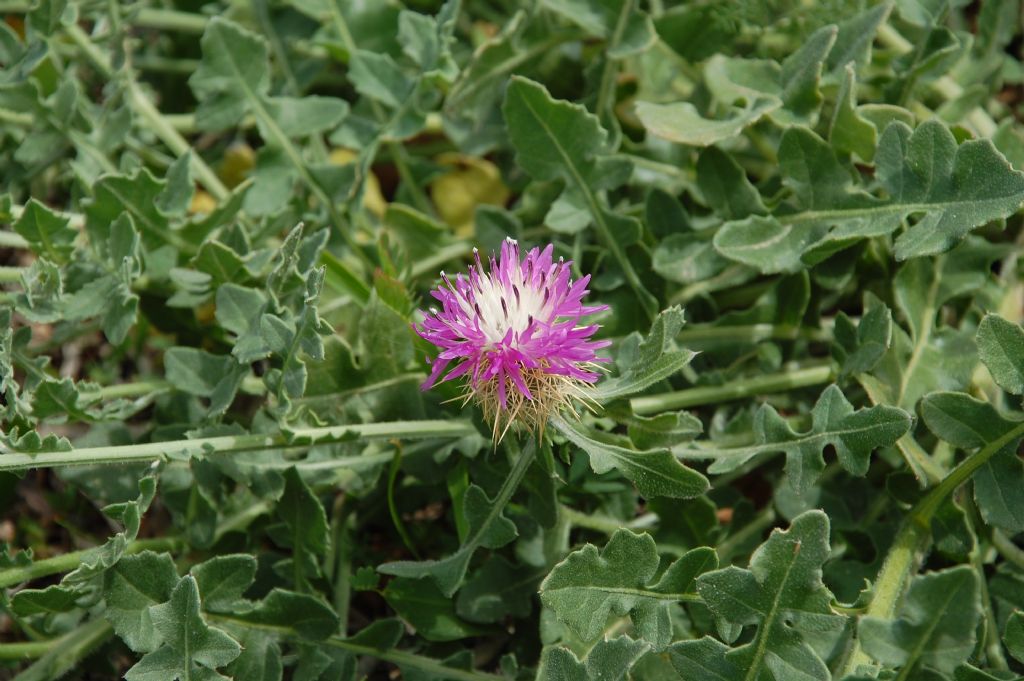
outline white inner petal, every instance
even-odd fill
[[[545,320],[553,301],[544,302],[543,288],[535,288],[525,283],[521,267],[517,265],[510,274],[510,281],[519,292],[518,299],[513,288],[506,289],[505,285],[492,275],[479,278],[475,293],[475,301],[480,311],[480,327],[489,342],[496,344],[502,342],[510,327],[516,336],[526,330],[530,323],[531,318]],[[475,315],[475,310],[466,310],[467,314]]]

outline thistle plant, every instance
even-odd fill
[[[431,307],[423,322],[415,327],[418,334],[441,349],[423,386],[426,390],[438,382],[467,377],[463,403],[476,402],[492,425],[495,441],[499,441],[514,424],[529,432],[542,431],[549,418],[564,409],[574,410],[574,403],[592,401],[589,388],[600,377],[596,363],[608,360],[598,356],[596,351],[611,344],[606,340],[590,340],[600,327],[596,324],[581,325],[584,317],[609,309],[604,305],[584,306],[590,275],[571,280],[571,261],[553,259],[553,245],[532,248],[523,259],[517,242],[509,237],[502,242],[500,256],[490,258],[488,272],[475,248],[473,252],[475,262],[467,275],[457,274],[454,281],[442,271],[442,285],[430,292],[442,308]]]
[[[1024,676],[1024,114],[1019,0],[729,0],[200,0],[0,0],[0,679],[130,681],[704,681],[1021,681]]]

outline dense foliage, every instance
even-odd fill
[[[1020,3],[1010,0],[672,2],[668,0],[230,0],[140,2],[0,1],[0,223],[0,539],[0,661],[18,681],[58,679],[294,681],[376,679],[491,681],[1017,679],[1024,666],[1024,464],[1018,455],[1024,432],[1024,266],[1021,262],[1024,149]],[[529,248],[551,244],[589,284],[608,363],[590,404],[551,418],[535,436],[512,428],[500,444],[457,380],[420,391],[438,350],[414,333],[441,271],[466,272],[473,248],[493,253],[508,236]]]

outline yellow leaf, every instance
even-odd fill
[[[436,161],[444,165],[451,166],[451,170],[433,180],[430,186],[431,196],[442,219],[454,228],[459,236],[469,236],[473,234],[474,228],[473,220],[476,207],[480,205],[504,205],[509,197],[509,190],[503,182],[498,167],[485,159],[453,153],[445,153],[437,156]]]
[[[376,176],[372,172],[366,177],[363,198],[363,207],[378,217],[382,217],[387,210],[387,202],[383,195],[380,184]],[[338,165],[345,165],[355,162],[359,156],[352,150],[345,148],[334,148],[329,155],[329,162]]]

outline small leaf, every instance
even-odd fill
[[[536,681],[626,681],[630,669],[650,649],[646,643],[623,636],[617,638],[598,642],[589,652],[584,661],[580,661],[573,652],[566,648],[558,646],[551,646],[544,648],[537,673]]]
[[[823,392],[811,412],[812,430],[802,434],[794,432],[786,421],[769,405],[762,405],[754,417],[755,444],[733,448],[715,448],[713,444],[706,448],[686,450],[687,457],[713,459],[708,472],[718,474],[734,470],[756,456],[773,452],[786,452],[786,474],[794,491],[801,494],[815,481],[824,469],[822,450],[826,445],[833,445],[842,466],[852,474],[863,476],[867,471],[871,452],[881,447],[891,446],[911,426],[911,416],[902,410],[883,404],[855,411],[838,386],[832,385]]]
[[[998,440],[1006,440],[1005,444],[976,470],[973,477],[975,498],[984,520],[1013,534],[1024,531],[1024,462],[1017,455],[1017,449],[1024,432],[1024,422],[1009,419],[1002,415],[990,404],[960,392],[936,392],[928,395],[921,401],[921,413],[928,428],[940,438],[962,449],[980,448]]]
[[[658,651],[672,642],[671,610],[677,602],[694,599],[694,582],[698,575],[717,567],[717,559],[713,550],[705,548],[691,550],[669,566],[657,582],[651,583],[659,567],[659,560],[654,540],[647,534],[636,534],[620,528],[600,553],[591,543],[572,553],[552,569],[540,587],[541,601],[586,642],[594,641],[602,635],[609,618],[629,614],[637,635]]]
[[[656,383],[672,376],[688,364],[695,355],[692,351],[677,348],[674,339],[684,324],[683,310],[677,306],[666,309],[654,321],[647,337],[639,342],[637,355],[620,376],[604,380],[594,392],[593,397],[596,401],[605,402],[635,394]]]
[[[214,557],[191,568],[190,573],[195,578],[204,609],[208,611],[230,611],[237,602],[242,600],[242,596],[252,583],[255,578],[257,566],[255,558],[248,554],[228,554]]]
[[[1018,611],[1014,611],[1006,621],[1003,639],[1010,654],[1019,661],[1024,662],[1024,612]]]
[[[804,637],[831,632],[838,637],[845,625],[845,618],[834,614],[830,606],[833,597],[821,580],[821,567],[829,555],[829,520],[822,511],[807,511],[794,519],[788,531],[774,530],[767,541],[758,548],[751,557],[749,570],[734,566],[701,575],[697,580],[697,591],[715,615],[733,626],[758,625],[753,640],[725,653],[726,660],[740,670],[746,679],[770,673],[772,677],[829,680],[831,676],[827,667]]]
[[[409,579],[398,577],[389,582],[382,594],[391,607],[416,630],[417,634],[430,641],[452,641],[470,637],[481,633],[479,629],[463,621],[457,616],[453,599],[444,596],[434,582],[428,579]]]
[[[330,541],[326,513],[323,506],[300,475],[294,466],[284,472],[285,485],[283,493],[275,512],[284,524],[273,526],[267,530],[277,544],[292,549],[293,555],[292,561],[295,567],[293,580],[295,589],[306,589],[309,579],[320,574],[320,560],[327,550]]]
[[[1024,394],[1024,329],[1019,325],[1008,321],[997,315],[989,315],[985,316],[978,328],[977,337],[979,356],[998,385],[1008,392],[1018,395]]]
[[[319,597],[278,588],[274,588],[255,608],[242,612],[235,611],[231,616],[258,625],[293,629],[301,637],[316,641],[323,640],[338,632],[339,619],[332,609]]]
[[[57,215],[48,208],[34,199],[30,199],[26,204],[21,215],[13,225],[14,230],[28,241],[33,252],[56,263],[65,264],[74,250],[74,243],[78,235],[77,231],[68,226],[68,219]]]
[[[976,627],[982,615],[977,574],[968,566],[964,565],[914,577],[893,621],[871,616],[862,617],[858,624],[858,636],[865,651],[876,660],[884,664],[902,669],[904,678],[914,678],[928,670],[949,673],[972,654],[976,639]]]
[[[592,469],[599,474],[615,469],[636,485],[641,495],[648,498],[662,496],[677,498],[691,498],[703,494],[709,487],[709,482],[704,476],[680,463],[668,449],[657,449],[638,451],[610,442],[600,434],[585,429],[581,424],[571,423],[559,417],[553,417],[550,422],[557,430],[574,444],[588,453]]]
[[[241,649],[238,643],[221,630],[208,626],[201,616],[198,589],[193,578],[186,575],[175,587],[168,602],[150,609],[153,625],[164,641],[164,646],[147,654],[124,675],[128,681],[155,681],[159,679],[192,678],[199,674],[201,678],[211,678],[210,672],[231,662],[240,654]]]
[[[150,609],[151,607],[168,601],[179,579],[173,560],[168,554],[158,554],[146,551],[137,555],[126,556],[104,574],[104,598],[106,605],[105,615],[114,627],[115,632],[135,652],[150,652],[159,648],[162,638],[154,626]]]

